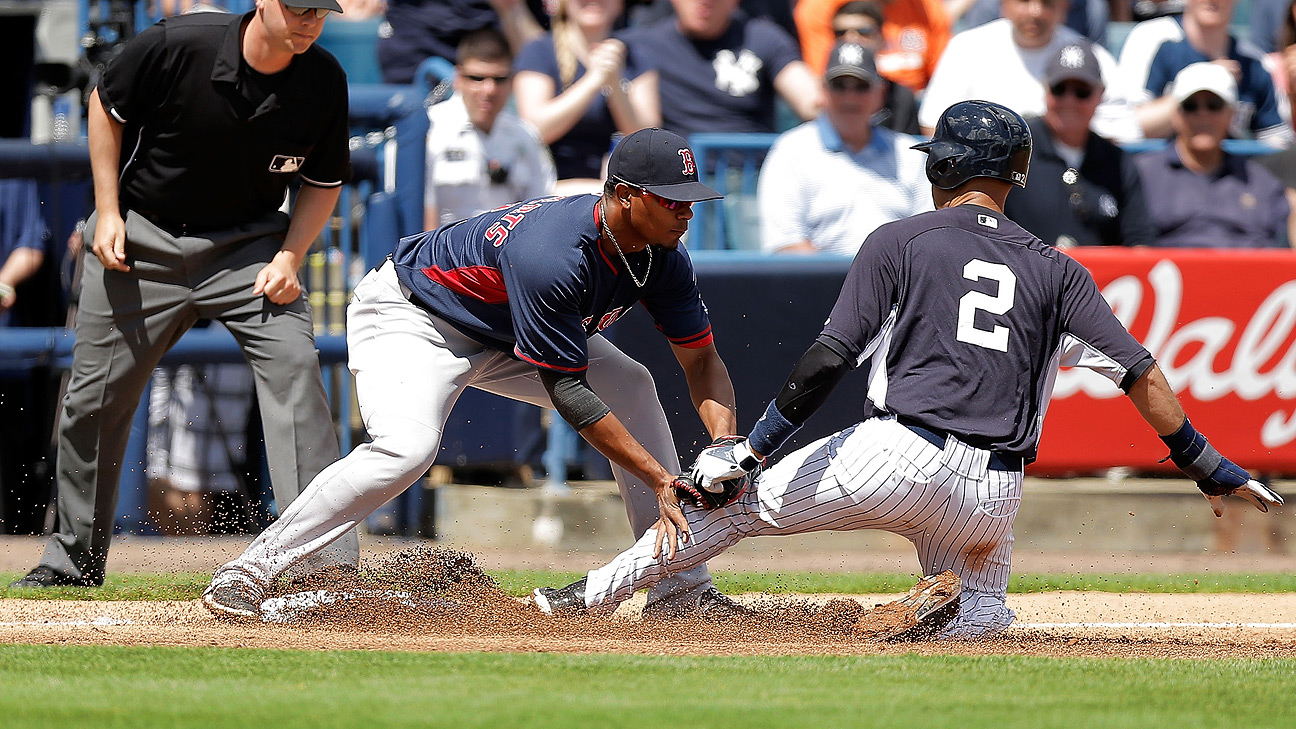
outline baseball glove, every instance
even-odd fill
[[[706,478],[700,474],[697,462],[685,473],[678,476],[672,485],[678,498],[704,509],[713,509],[722,508],[732,503],[742,495],[760,475],[764,464],[758,462],[754,469],[733,478],[718,480]],[[728,435],[718,438],[703,451],[732,446],[746,441],[742,436]]]
[[[738,478],[721,481],[713,481],[707,489],[699,486],[697,482],[687,474],[680,474],[672,484],[678,500],[690,503],[699,508],[708,509],[722,508],[730,504],[742,495],[750,484],[753,474],[748,474]]]

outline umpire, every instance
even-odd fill
[[[315,351],[311,314],[295,272],[331,213],[349,173],[346,76],[334,58],[314,45],[329,12],[342,12],[336,0],[257,0],[255,10],[241,16],[203,13],[165,19],[129,41],[108,65],[88,105],[89,144],[94,183],[93,258],[86,257],[71,376],[63,408],[58,447],[58,523],[39,565],[13,587],[101,586],[114,522],[121,464],[133,415],[148,378],[164,353],[199,319],[219,320],[233,333],[253,371],[267,440],[266,453],[276,500],[282,508],[339,454]],[[323,563],[356,561],[358,553],[353,532]],[[282,212],[289,183],[299,177],[302,183],[290,216]]]

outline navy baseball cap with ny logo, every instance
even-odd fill
[[[691,202],[723,198],[721,194],[699,181],[698,170],[691,150],[682,136],[657,128],[647,128],[635,132],[624,138],[616,145],[609,160],[608,173],[610,178],[643,189],[668,200]]]

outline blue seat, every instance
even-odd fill
[[[378,30],[384,19],[379,17],[353,21],[329,17],[316,43],[336,57],[346,72],[349,83],[366,84],[377,84],[383,82],[377,56]]]

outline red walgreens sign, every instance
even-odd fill
[[[1296,252],[1280,250],[1200,250],[1084,248],[1070,251],[1091,273],[1119,319],[1159,362],[1193,422],[1223,454],[1254,472],[1296,474]],[[1035,474],[1098,470],[1119,465],[1153,469],[1167,451],[1122,393],[1104,377],[1080,368],[1064,368],[1059,372],[1045,422],[1038,461],[1028,469]]]

